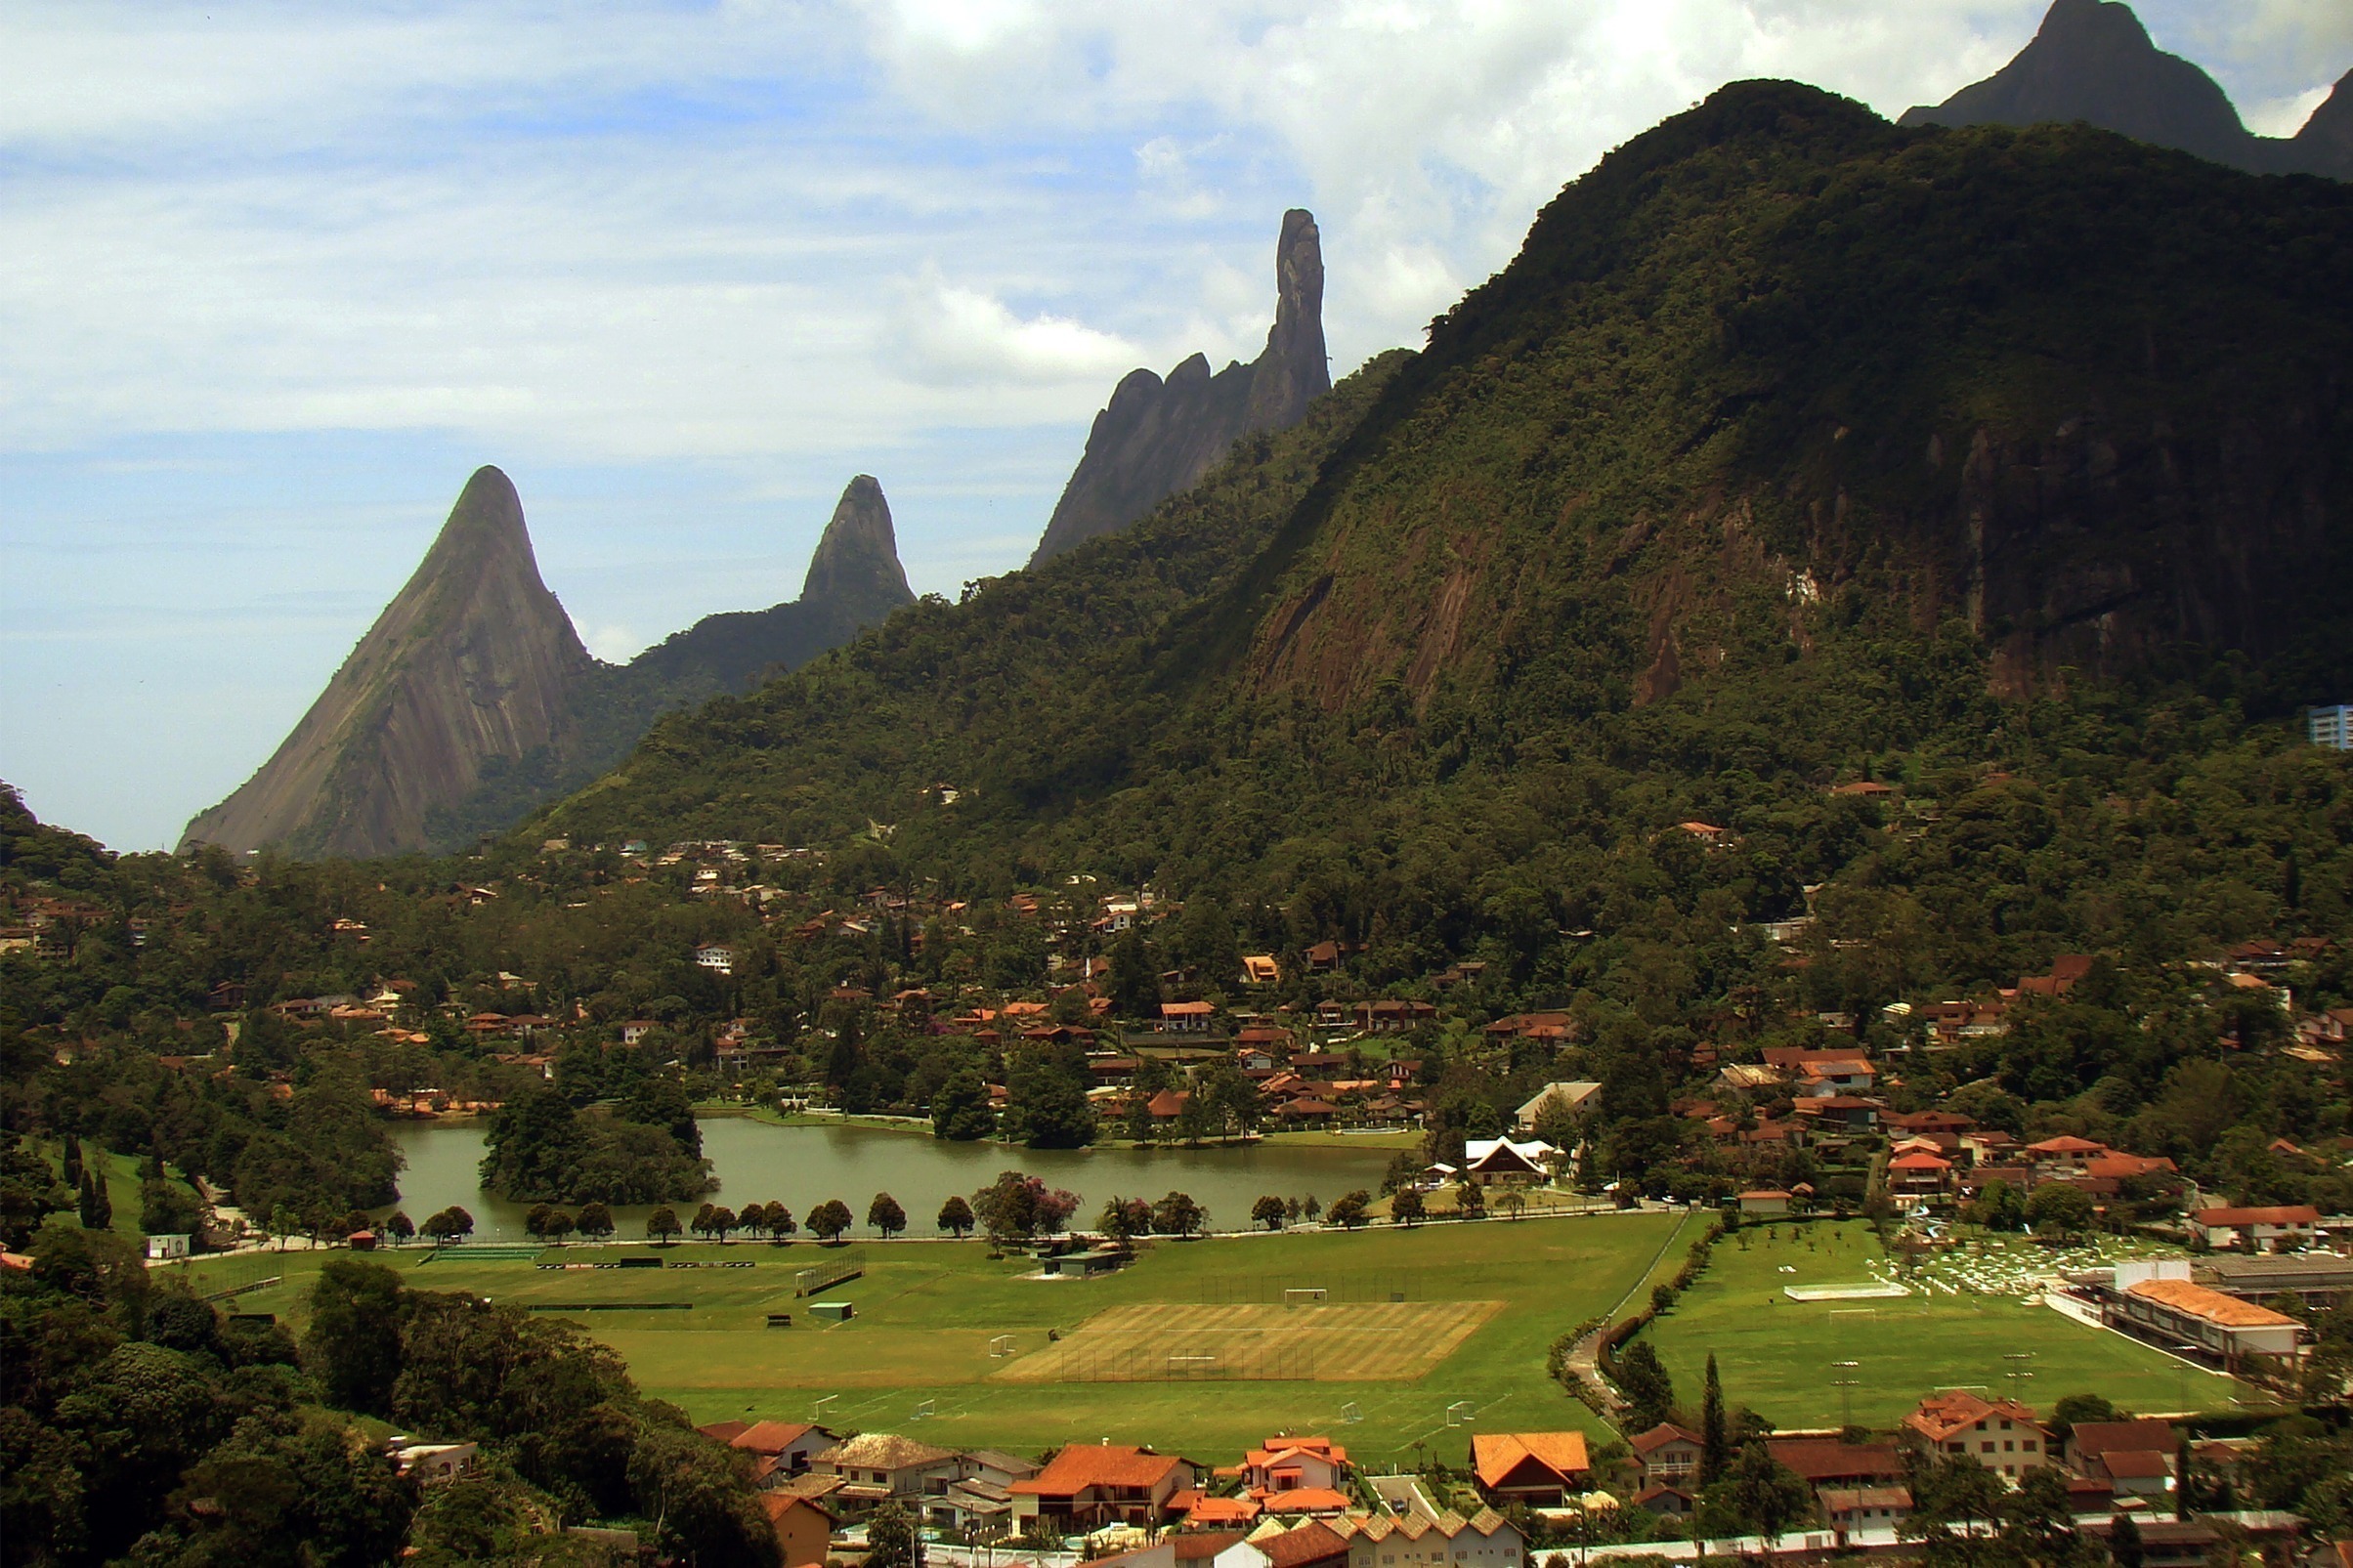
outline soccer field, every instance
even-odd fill
[[[1747,1227],[1717,1244],[1709,1269],[1669,1313],[1646,1331],[1669,1370],[1680,1399],[1696,1408],[1708,1354],[1716,1355],[1728,1403],[1745,1405],[1783,1427],[1838,1425],[1848,1420],[1882,1427],[1900,1420],[1922,1395],[1945,1387],[1969,1387],[2045,1410],[2069,1393],[2095,1392],[2142,1413],[2231,1408],[2234,1395],[2253,1399],[2252,1391],[2113,1333],[2090,1328],[2016,1296],[1921,1290],[1893,1298],[1791,1300],[1783,1289],[1871,1283],[1884,1252],[1866,1223],[1822,1221],[1800,1227]]]
[[[1030,1258],[990,1259],[982,1242],[865,1244],[866,1273],[820,1297],[855,1303],[851,1322],[820,1325],[792,1294],[793,1273],[822,1255],[810,1244],[675,1247],[667,1262],[752,1261],[753,1268],[540,1269],[530,1260],[380,1253],[414,1289],[463,1291],[528,1306],[576,1308],[564,1315],[622,1354],[643,1390],[685,1407],[697,1420],[763,1417],[901,1431],[948,1446],[992,1446],[1025,1453],[1075,1440],[1140,1441],[1219,1461],[1277,1430],[1325,1430],[1374,1463],[1412,1460],[1415,1443],[1459,1463],[1473,1429],[1577,1428],[1604,1436],[1596,1419],[1544,1374],[1551,1341],[1629,1293],[1686,1222],[1672,1214],[1609,1215],[1161,1243],[1122,1272],[1092,1281],[1033,1279]],[[300,1251],[271,1261],[285,1283],[239,1298],[237,1308],[298,1319],[316,1261]],[[646,1248],[553,1251],[568,1262],[646,1251]],[[769,1313],[791,1313],[791,1328],[767,1328]]]

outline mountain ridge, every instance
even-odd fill
[[[1350,392],[1348,416],[1250,447],[1134,528],[886,628],[749,699],[676,716],[614,777],[543,817],[572,830],[814,840],[890,823],[893,862],[1017,856],[1023,866],[1228,867],[1358,814],[1424,822],[1384,791],[1405,778],[1521,789],[1520,759],[1612,749],[1663,734],[1806,772],[1999,703],[2231,666],[2253,703],[2319,700],[2342,679],[2347,560],[2349,306],[2329,283],[2353,263],[2353,191],[2265,181],[2083,126],[1904,131],[1851,103],[1794,83],[1739,83],[1628,144],[1548,204],[1514,262],[1433,323],[1429,348]],[[1156,593],[1150,557],[1193,549],[1201,509],[1236,503],[1264,490],[1251,558]],[[1123,609],[1074,644],[1067,611],[1109,594]],[[1697,720],[1712,703],[1786,712],[1779,726]],[[1272,485],[1255,466],[1283,453],[1299,479]],[[940,780],[962,792],[951,810],[920,802]],[[1896,683],[1881,713],[1852,698]],[[1227,820],[1270,796],[1254,827]]]
[[[1028,563],[1034,568],[1087,540],[1126,527],[1168,496],[1193,487],[1244,435],[1291,427],[1331,384],[1321,318],[1323,275],[1319,230],[1310,211],[1292,208],[1285,213],[1276,250],[1277,310],[1261,356],[1248,365],[1235,362],[1213,374],[1207,357],[1197,353],[1180,361],[1165,379],[1145,367],[1124,376],[1092,424],[1083,452]]]
[[[2353,181],[2353,70],[2347,73],[2293,139],[2261,137],[2247,130],[2224,90],[2196,64],[2158,49],[2136,15],[2122,0],[2055,0],[2031,43],[1994,75],[1963,88],[1940,105],[1913,106],[1898,120],[1904,127],[2083,122],[2249,172],[2316,174]]]
[[[501,470],[487,466],[474,473],[423,559],[292,731],[249,781],[187,826],[180,848],[208,843],[238,852],[272,846],[299,856],[364,857],[452,846],[505,827],[535,806],[611,767],[663,711],[750,687],[773,672],[800,665],[915,598],[899,563],[888,504],[871,475],[852,478],[813,554],[800,598],[765,610],[708,615],[620,666],[594,659],[538,573],[519,494]]]

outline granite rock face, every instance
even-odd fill
[[[242,851],[273,844],[302,856],[369,856],[423,846],[427,812],[463,797],[480,783],[485,758],[521,754],[553,739],[572,691],[593,664],[566,614],[539,576],[517,491],[499,469],[485,466],[473,475],[423,562],[337,671],[313,706],[260,771],[226,801],[191,821],[183,839]]]
[[[2340,80],[2337,91],[2295,139],[2263,138],[2247,131],[2223,89],[2197,64],[2158,49],[2129,6],[2118,0],[2055,0],[2035,36],[2022,52],[1993,76],[1964,88],[1941,105],[1911,107],[1899,121],[1906,127],[2086,122],[2153,145],[2172,148],[2248,172],[2353,175],[2353,92]]]
[[[760,611],[711,614],[620,667],[592,659],[537,571],[517,492],[502,472],[486,466],[473,477],[426,558],[267,764],[225,802],[193,820],[182,839],[241,851],[270,846],[302,857],[360,857],[449,848],[511,826],[544,802],[579,787],[620,760],[662,714],[715,697],[746,692],[846,642],[914,598],[897,556],[892,517],[877,482],[863,474],[850,481],[811,560],[800,599]]]
[[[1277,315],[1261,357],[1249,364],[1231,363],[1214,375],[1206,359],[1196,353],[1162,378],[1147,368],[1133,371],[1119,383],[1108,405],[1096,416],[1084,452],[1029,563],[1035,566],[1084,541],[1125,528],[1169,495],[1190,487],[1223,457],[1236,440],[1254,432],[1289,428],[1331,384],[1321,318],[1323,273],[1319,233],[1311,213],[1296,208],[1285,213],[1276,258]]]

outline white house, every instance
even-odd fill
[[[2245,1245],[2256,1250],[2289,1249],[2310,1245],[2316,1237],[2320,1221],[2318,1209],[2311,1206],[2282,1206],[2258,1208],[2213,1208],[2197,1210],[2191,1216],[2192,1224],[2210,1246],[2226,1248]]]
[[[1464,1174],[1481,1186],[1540,1184],[1549,1178],[1548,1162],[1562,1152],[1542,1139],[1518,1142],[1504,1138],[1485,1140],[1468,1140],[1466,1144]]]
[[[1578,1081],[1548,1083],[1517,1109],[1514,1119],[1516,1129],[1522,1133],[1532,1132],[1538,1121],[1553,1107],[1571,1113],[1578,1113],[1590,1108],[1601,1088],[1598,1082]]]
[[[732,948],[717,943],[698,947],[694,952],[694,960],[698,966],[725,975],[732,975],[737,955]]]

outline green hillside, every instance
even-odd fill
[[[2284,746],[2297,706],[2353,686],[2346,651],[2348,436],[2341,385],[2353,309],[2332,282],[2353,259],[2353,194],[2325,181],[2252,178],[2083,128],[1907,133],[1812,88],[1750,82],[1627,145],[1545,210],[1515,264],[1433,324],[1427,351],[1338,387],[1305,426],[1250,450],[1128,533],[910,614],[762,693],[664,722],[622,769],[526,828],[823,842],[889,826],[860,865],[992,890],[1077,869],[1285,911],[1257,939],[1335,935],[1370,945],[1366,978],[1403,977],[1476,949],[1527,980],[1577,981],[1596,951],[1562,938],[1658,916],[1781,917],[1869,851],[1880,884],[1981,878],[1971,842],[1881,838],[1880,808],[1824,797],[1824,785],[1877,772],[1947,809],[2043,822],[2034,847],[2174,921],[2160,946],[2241,937],[2280,919],[2283,869],[2341,853],[2305,813],[2286,812],[2246,864],[2120,846],[2101,803],[2209,772],[2246,799],[2343,788],[2341,768]],[[2012,978],[2058,948],[2115,936],[2052,888],[1993,902],[1980,889],[1967,915],[1920,937],[1954,979]],[[1656,834],[1693,818],[1738,829],[1736,852],[1705,856]],[[2244,836],[2192,811],[2156,826],[2188,846]],[[2243,892],[2187,893],[2219,874]],[[1992,764],[2013,777],[1972,796]]]

